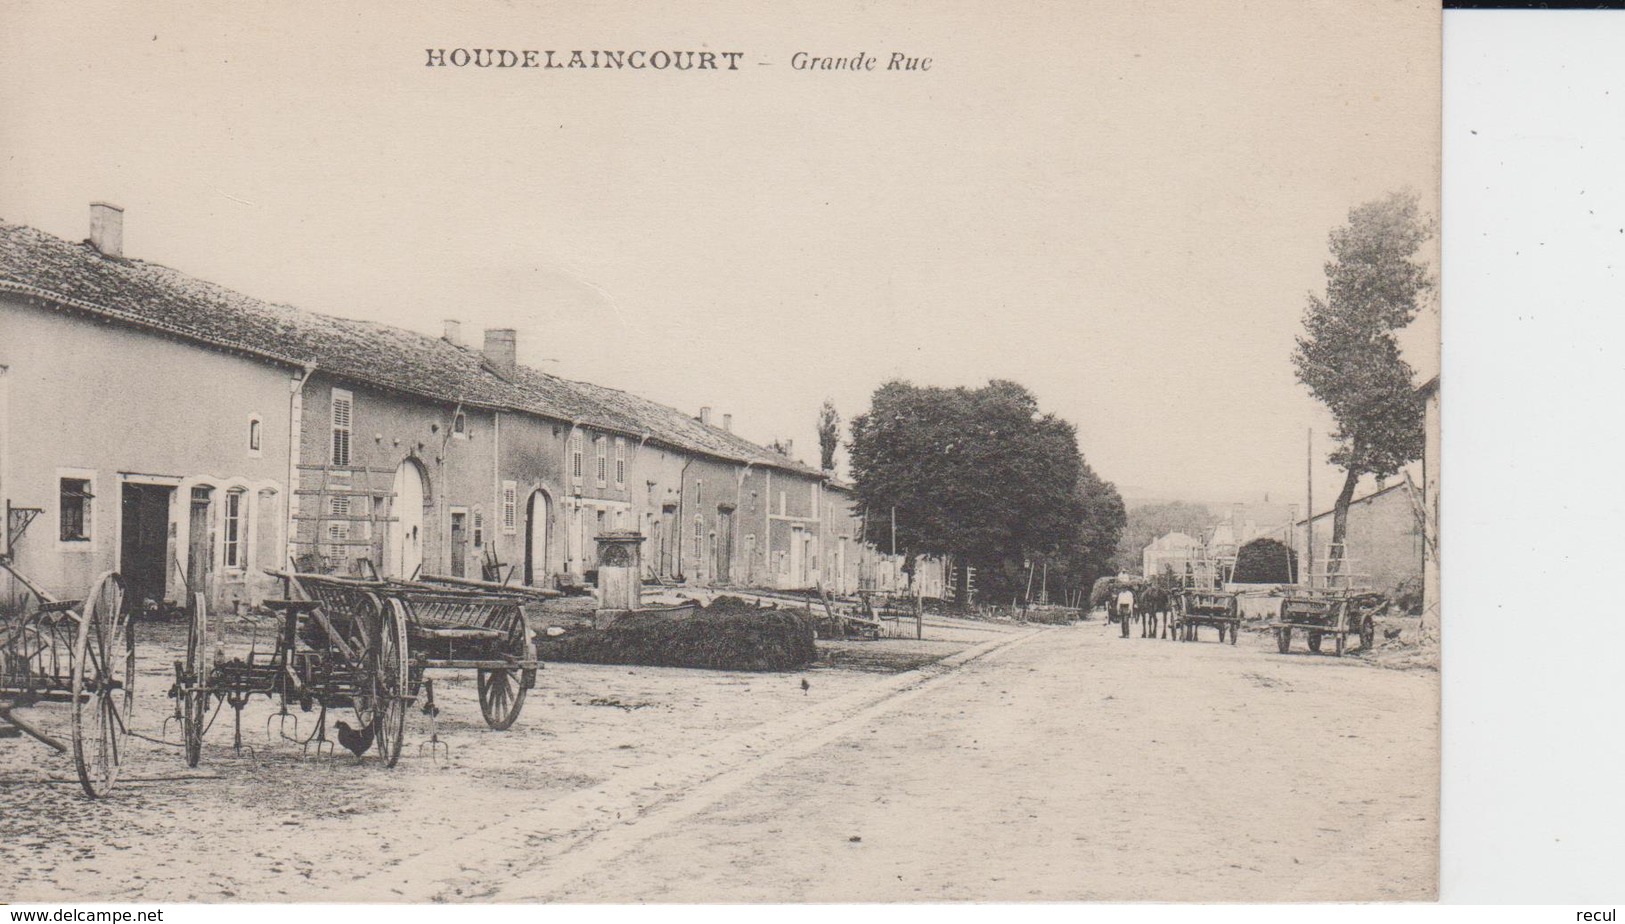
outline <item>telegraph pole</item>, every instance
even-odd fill
[[[1299,577],[1305,577],[1305,587],[1312,587],[1314,556],[1313,527],[1314,512],[1312,479],[1313,475],[1312,428],[1307,431],[1306,452],[1306,484],[1307,488],[1306,527],[1306,562],[1307,572]]]

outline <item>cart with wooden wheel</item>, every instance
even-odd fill
[[[305,739],[293,738],[307,748],[331,749],[334,741],[327,733],[328,710],[352,709],[361,733],[385,766],[394,766],[402,751],[406,710],[410,703],[406,610],[401,603],[376,593],[381,584],[320,575],[276,575],[284,578],[289,592],[285,598],[263,602],[275,615],[275,636],[267,651],[260,650],[257,639],[244,651],[228,654],[216,638],[210,615],[201,595],[193,599],[185,660],[176,662],[173,692],[181,719],[187,764],[196,766],[201,758],[203,740],[215,716],[224,706],[233,710],[233,747],[242,749],[242,709],[258,695],[277,703],[285,723],[298,721],[287,709],[296,705],[303,713],[319,710],[315,730]]]
[[[124,584],[117,572],[105,572],[95,579],[83,601],[58,600],[0,559],[0,564],[24,591],[0,610],[0,727],[17,736],[27,735],[60,752],[71,752],[81,786],[88,798],[103,798],[113,789],[127,754],[134,703],[135,638],[124,604]],[[70,744],[66,744],[15,712],[39,703],[64,703],[70,706]]]
[[[1370,649],[1374,642],[1375,627],[1366,596],[1343,592],[1288,596],[1283,601],[1279,620],[1271,625],[1275,633],[1279,652],[1290,652],[1294,631],[1303,631],[1308,648],[1313,653],[1320,653],[1324,638],[1330,637],[1333,641],[1334,654],[1341,657],[1348,648],[1350,636],[1358,637],[1362,649]]]
[[[1184,641],[1195,641],[1199,639],[1198,628],[1203,625],[1217,629],[1219,643],[1225,643],[1227,633],[1231,644],[1235,644],[1238,637],[1241,620],[1238,595],[1229,591],[1187,590],[1177,591],[1173,611],[1175,636]]]
[[[478,697],[483,718],[492,730],[510,729],[518,717],[540,667],[535,648],[536,631],[524,607],[539,598],[522,590],[499,590],[436,578],[419,581],[391,581],[381,592],[404,607],[407,616],[411,691],[415,694],[422,688],[427,670],[475,669]],[[433,687],[429,684],[424,709],[434,713]]]

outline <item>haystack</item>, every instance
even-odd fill
[[[814,621],[803,612],[759,607],[735,597],[723,596],[688,616],[676,619],[668,615],[632,613],[621,617],[607,629],[581,629],[556,638],[538,640],[539,654],[543,661],[682,667],[720,670],[783,671],[802,669],[818,657],[814,641]]]

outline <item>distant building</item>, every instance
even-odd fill
[[[1349,585],[1390,594],[1404,583],[1421,581],[1423,571],[1424,536],[1416,512],[1416,498],[1409,479],[1404,479],[1352,500],[1349,507],[1343,573],[1350,576]],[[1334,511],[1327,510],[1312,517],[1317,563],[1312,567],[1316,583],[1322,581],[1326,552],[1330,547]],[[1295,527],[1302,529],[1305,521],[1299,520]]]
[[[1142,554],[1143,564],[1142,577],[1151,578],[1170,568],[1176,575],[1184,575],[1206,558],[1202,541],[1183,532],[1170,532],[1154,540],[1146,546]]]

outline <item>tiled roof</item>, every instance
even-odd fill
[[[521,412],[649,438],[673,448],[728,460],[770,466],[818,477],[816,470],[654,401],[613,389],[564,379],[525,366],[502,378],[485,365],[482,352],[397,327],[334,317],[262,301],[159,265],[138,260],[105,257],[88,245],[71,243],[29,227],[0,222],[0,289],[41,299],[62,309],[81,312],[214,347],[292,366],[312,365],[329,375],[437,401]]]

